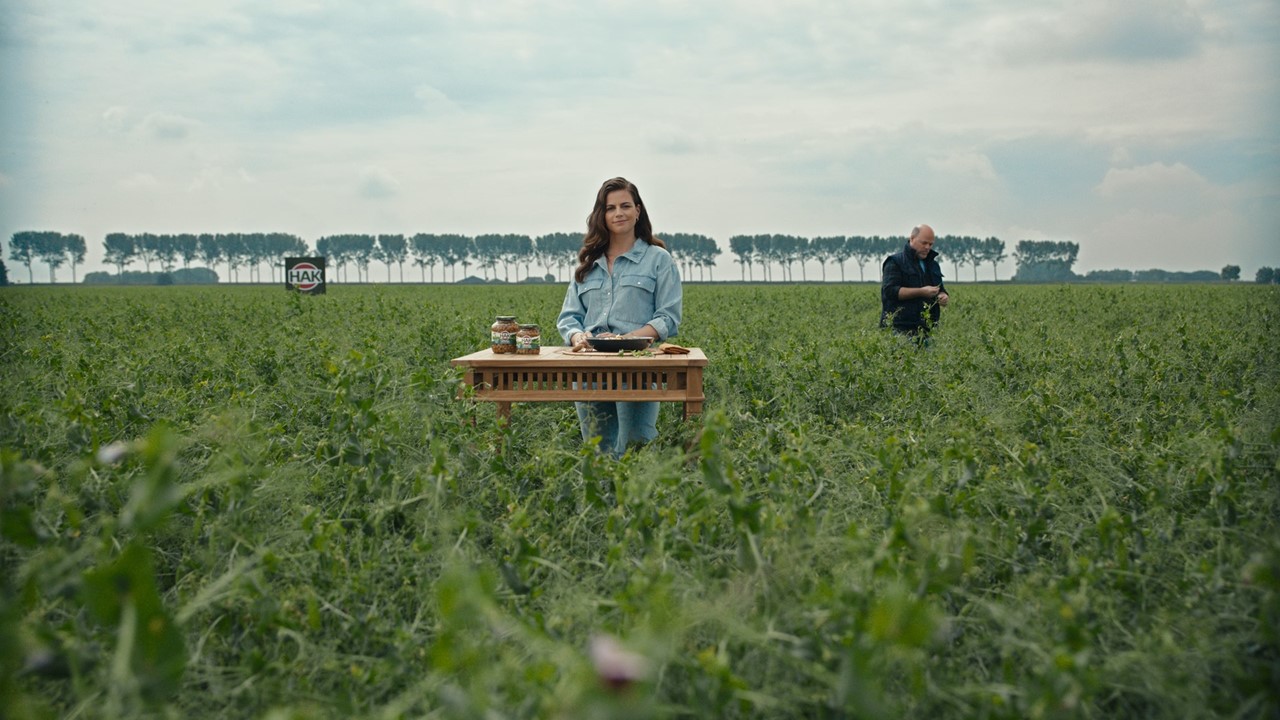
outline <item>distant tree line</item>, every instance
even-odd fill
[[[1131,282],[1144,283],[1214,282],[1227,279],[1220,274],[1209,270],[1193,271],[1171,271],[1159,269],[1135,270],[1116,269],[1112,270],[1092,271],[1077,279],[1087,282],[1118,283],[1127,283]]]
[[[556,280],[575,266],[582,239],[581,233],[559,232],[534,237],[518,234],[485,234],[473,236],[454,234],[346,234],[323,236],[316,240],[314,254],[327,257],[334,281],[347,282],[351,267],[356,271],[355,282],[370,282],[369,265],[374,261],[385,263],[389,282],[395,268],[399,282],[404,282],[404,264],[418,265],[421,282],[435,282],[437,266],[442,280],[458,281],[459,266],[465,279],[473,266],[488,281],[511,281],[513,269],[527,280]],[[241,268],[247,271],[250,282],[262,282],[264,264],[273,283],[284,257],[313,255],[305,240],[285,233],[158,234],[109,233],[103,241],[106,262],[116,266],[119,283],[182,282],[217,282],[217,275],[173,274],[179,262],[186,271],[194,261],[211,267],[225,266],[227,279],[238,282]],[[777,234],[731,236],[728,247],[741,267],[743,280],[753,281],[757,268],[765,281],[795,281],[794,266],[800,264],[802,281],[807,281],[806,263],[817,262],[825,282],[829,265],[838,265],[842,282],[846,280],[845,264],[852,260],[858,267],[859,280],[867,281],[867,263],[872,262],[872,280],[878,279],[880,260],[905,246],[906,236],[826,236],[810,238]],[[1081,276],[1072,271],[1080,246],[1073,242],[1020,240],[1012,253],[1017,265],[1014,282],[1201,282],[1239,279],[1240,267],[1228,264],[1220,273],[1153,270],[1095,270]],[[86,247],[82,235],[28,231],[14,234],[10,243],[10,259],[26,265],[31,283],[33,262],[46,262],[53,282],[57,268],[70,263],[74,283],[76,267],[84,262]],[[962,266],[971,266],[975,282],[981,264],[990,263],[993,280],[998,280],[998,264],[1008,258],[1002,239],[946,234],[936,241],[941,261],[952,266],[957,280]],[[661,233],[685,278],[704,280],[722,252],[717,242],[708,236],[688,233]],[[1258,270],[1257,283],[1280,283],[1279,270],[1264,267]],[[125,278],[127,266],[141,262],[146,271]],[[85,282],[106,282],[104,273],[89,273]],[[7,282],[7,272],[0,260],[0,278]],[[533,266],[546,272],[534,276]]]
[[[56,282],[56,269],[69,262],[72,270],[72,282],[75,282],[75,268],[84,261],[87,249],[85,239],[79,234],[66,234],[48,231],[21,231],[13,234],[10,243],[10,258],[27,266],[29,277],[28,283],[33,281],[32,264],[37,260],[48,264],[51,282]]]
[[[562,272],[575,268],[582,241],[581,233],[555,232],[534,238],[520,234],[483,234],[475,236],[419,233],[409,237],[398,234],[351,234],[320,237],[316,243],[316,253],[325,256],[339,278],[349,279],[348,266],[354,266],[358,281],[369,282],[368,267],[373,260],[383,262],[387,267],[389,282],[393,265],[398,269],[398,278],[403,283],[405,262],[419,267],[421,280],[434,282],[438,266],[441,279],[450,278],[457,282],[457,271],[460,266],[465,277],[473,266],[488,280],[497,280],[500,272],[503,280],[511,282],[513,268],[518,278],[522,266],[525,279],[533,279],[532,267],[546,271],[541,279],[556,279]],[[660,234],[675,259],[689,272],[713,266],[719,251],[714,240],[706,236],[683,233]]]
[[[866,281],[865,269],[868,262],[875,261],[877,279],[879,262],[885,257],[902,249],[907,242],[906,236],[827,236],[811,238],[775,234],[771,235],[736,235],[729,239],[730,251],[741,266],[743,280],[754,280],[754,268],[759,265],[764,281],[773,281],[773,265],[781,271],[783,281],[794,281],[793,266],[799,263],[803,280],[807,280],[805,262],[816,261],[822,270],[822,279],[826,281],[826,267],[833,263],[839,266],[842,282],[845,278],[845,263],[852,259],[858,267],[860,280]],[[976,282],[978,265],[991,262],[995,278],[997,263],[1006,259],[1004,242],[994,237],[983,239],[970,236],[945,235],[937,238],[937,248],[941,257],[952,264],[958,276],[960,265],[972,265]]]
[[[1014,257],[1018,267],[1014,280],[1020,282],[1070,281],[1079,279],[1071,269],[1078,257],[1079,245],[1073,242],[1059,241],[1040,241],[1022,240],[1015,246]]]
[[[369,282],[369,265],[375,261],[385,263],[390,282],[394,265],[402,282],[405,262],[419,266],[422,282],[435,281],[436,267],[456,281],[459,265],[465,277],[473,265],[488,280],[498,278],[500,268],[504,280],[510,281],[512,268],[524,267],[526,279],[535,264],[553,279],[575,266],[582,239],[581,233],[557,232],[536,237],[516,234],[485,234],[472,237],[455,234],[344,234],[319,237],[314,252],[327,258],[337,280],[349,281],[349,268],[356,268],[356,282]],[[154,263],[163,272],[171,272],[180,261],[185,269],[198,260],[212,267],[225,264],[228,280],[238,281],[240,268],[248,268],[250,281],[262,279],[261,266],[268,266],[272,283],[284,257],[311,254],[306,243],[296,236],[283,233],[157,234],[109,233],[104,240],[105,260],[123,274],[127,266],[140,261],[149,274]],[[730,249],[742,266],[744,279],[754,280],[754,270],[758,265],[766,282],[774,279],[773,266],[778,266],[783,280],[794,280],[793,266],[800,263],[803,280],[808,280],[804,263],[817,261],[825,281],[827,264],[837,263],[845,281],[845,263],[851,259],[858,264],[860,280],[865,280],[866,264],[898,251],[907,242],[904,236],[832,236],[812,238],[776,235],[737,235],[730,239]],[[16,233],[11,244],[11,258],[27,265],[30,279],[32,260],[40,259],[50,264],[50,273],[69,260],[73,268],[84,260],[85,246],[82,236],[43,232]],[[990,263],[996,280],[998,263],[1006,259],[1004,242],[998,239],[947,235],[937,241],[943,257],[951,262],[958,276],[960,265],[972,265],[976,282],[979,263]],[[721,250],[717,242],[706,235],[687,233],[662,233],[661,237],[688,279],[713,269]]]
[[[156,272],[126,271],[116,274],[104,272],[91,272],[86,274],[83,283],[88,284],[113,285],[176,285],[215,284],[219,281],[216,272],[206,267],[195,267]]]
[[[304,255],[309,252],[306,243],[295,235],[283,233],[159,234],[144,233],[140,234],[110,233],[104,238],[105,262],[117,266],[117,272],[123,274],[125,266],[141,259],[147,272],[151,272],[153,262],[164,272],[171,272],[180,260],[184,269],[190,267],[191,262],[200,261],[212,268],[221,263],[226,266],[228,279],[238,281],[240,268],[247,268],[250,281],[261,281],[261,265],[267,265],[273,283],[276,269],[286,256]]]
[[[438,266],[442,280],[447,270],[456,282],[459,265],[465,275],[472,266],[482,272],[485,280],[502,278],[510,282],[513,269],[529,278],[534,265],[553,278],[563,270],[574,268],[582,241],[582,234],[562,232],[533,237],[517,234],[486,234],[471,236],[452,234],[346,234],[318,237],[314,253],[326,257],[337,281],[349,281],[351,268],[355,268],[357,282],[370,282],[369,265],[375,261],[387,264],[387,281],[392,280],[393,266],[403,283],[405,263],[419,266],[422,282],[435,281]],[[187,270],[195,261],[211,267],[225,266],[227,279],[238,282],[241,268],[248,272],[249,282],[262,281],[262,266],[267,266],[272,283],[284,257],[309,255],[313,252],[299,236],[282,233],[156,234],[109,233],[103,240],[104,258],[123,278],[127,267],[141,261],[145,272],[128,280],[130,284],[147,282],[141,278],[154,268],[171,275],[179,263]],[[11,240],[10,258],[27,265],[30,282],[32,264],[36,259],[49,263],[51,281],[57,268],[69,261],[75,266],[85,259],[85,243],[81,236],[47,232],[19,232]],[[713,267],[720,251],[714,240],[704,235],[677,233],[660,235],[687,274]],[[104,282],[99,273],[93,281]]]
[[[1079,245],[1072,242],[1038,241],[1023,240],[1017,244],[1014,255],[1018,268],[1014,280],[1018,282],[1050,282],[1153,283],[1236,281],[1240,278],[1241,268],[1237,265],[1227,265],[1219,273],[1207,270],[1185,272],[1158,269],[1138,270],[1119,269],[1091,271],[1082,276],[1073,272],[1072,268],[1078,256]],[[1259,270],[1258,282],[1264,282],[1266,267]]]

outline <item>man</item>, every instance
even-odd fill
[[[913,228],[908,241],[903,250],[886,258],[882,266],[881,298],[882,302],[881,327],[892,325],[895,332],[913,336],[926,337],[931,329],[939,320],[941,307],[948,305],[949,297],[943,284],[941,267],[936,260],[938,253],[932,249],[935,241],[935,234],[930,226],[922,224]]]

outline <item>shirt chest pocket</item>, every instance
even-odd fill
[[[578,285],[577,291],[579,298],[586,307],[590,309],[592,302],[600,302],[603,298],[604,293],[602,291],[604,284],[603,278],[588,278]]]
[[[656,278],[645,276],[632,276],[620,277],[618,284],[620,293],[635,292],[646,293],[651,296],[656,288]]]
[[[656,278],[640,275],[630,275],[618,278],[616,297],[613,304],[613,317],[621,323],[641,327],[654,317],[655,303]]]

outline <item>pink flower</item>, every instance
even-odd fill
[[[97,460],[103,464],[113,464],[121,460],[128,453],[130,446],[126,443],[121,441],[117,441],[100,447],[97,453]]]
[[[606,635],[594,635],[590,642],[590,653],[597,675],[608,689],[615,692],[624,690],[636,682],[645,679],[648,673],[648,662],[643,656],[624,649],[614,637]]]

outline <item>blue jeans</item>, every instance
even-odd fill
[[[656,423],[659,412],[659,402],[576,402],[576,406],[584,441],[597,436],[601,438],[599,445],[600,450],[611,454],[615,457],[621,457],[631,443],[651,442],[657,435]]]

